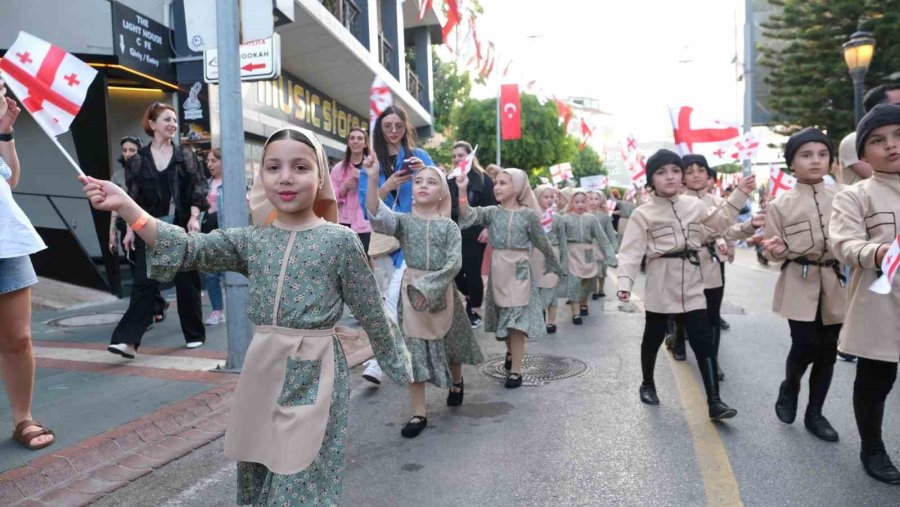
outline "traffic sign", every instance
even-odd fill
[[[272,37],[249,42],[240,46],[240,65],[242,81],[253,81],[270,80],[279,76],[281,72],[281,43],[279,34],[274,33]],[[218,52],[215,48],[204,52],[204,80],[208,83],[218,83],[219,76],[218,69]]]

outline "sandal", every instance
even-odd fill
[[[459,388],[459,391],[453,391],[452,387],[448,394],[447,401],[447,406],[458,406],[462,404],[464,396],[464,383],[462,380],[458,383],[451,384],[453,388]]]
[[[401,431],[401,435],[406,438],[413,438],[419,435],[423,429],[427,426],[427,417],[415,415],[410,419]]]
[[[30,450],[37,450],[42,449],[51,445],[55,442],[55,433],[45,427],[39,422],[35,420],[25,420],[17,424],[13,436],[13,440]],[[54,438],[43,444],[38,444],[32,445],[31,442],[38,437],[48,434]],[[38,430],[33,430],[24,434],[24,429],[30,426],[35,426],[41,428]]]

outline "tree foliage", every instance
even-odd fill
[[[574,176],[578,178],[597,175],[608,175],[608,171],[601,160],[599,154],[589,145],[585,145],[584,149],[579,151],[572,162],[571,161]]]
[[[771,89],[771,107],[775,113],[775,120],[781,124],[780,133],[789,135],[806,126],[814,126],[826,131],[835,142],[854,129],[854,110],[853,85],[843,58],[842,45],[861,26],[871,32],[876,40],[876,51],[866,79],[866,89],[885,82],[887,77],[899,70],[897,63],[900,59],[900,0],[769,0],[779,10],[763,25],[764,35],[772,42],[761,48],[762,64],[770,68],[771,72],[766,81]]]
[[[558,122],[556,106],[551,103],[541,105],[535,96],[527,94],[520,94],[520,100],[522,124],[522,139],[501,142],[502,167],[516,167],[532,172],[562,162],[571,162],[577,154],[577,145]],[[497,98],[482,100],[468,100],[459,112],[457,126],[457,137],[479,146],[480,160],[492,160],[495,152],[497,139],[496,130]]]
[[[454,115],[469,97],[471,90],[471,84],[469,72],[465,70],[461,72],[454,61],[444,62],[438,57],[436,52],[432,51],[433,65],[433,117],[435,131],[443,133],[449,137],[453,137]]]

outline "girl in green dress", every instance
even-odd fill
[[[502,169],[495,182],[494,195],[500,206],[470,207],[466,197],[468,178],[464,172],[456,178],[459,194],[459,226],[463,229],[476,225],[487,227],[490,242],[493,247],[484,316],[486,331],[495,333],[497,340],[505,341],[507,346],[507,376],[505,388],[519,388],[522,384],[522,369],[526,336],[541,337],[545,335],[545,325],[538,291],[537,276],[529,256],[532,247],[539,249],[546,259],[545,270],[559,274],[560,266],[554,255],[549,241],[541,226],[539,208],[524,171],[517,169]]]
[[[257,328],[246,355],[234,396],[225,438],[225,455],[238,461],[238,504],[303,506],[310,505],[338,505],[341,493],[347,437],[349,394],[348,367],[335,328],[346,303],[367,333],[382,369],[398,383],[407,384],[412,376],[410,358],[396,324],[386,317],[383,302],[356,233],[336,223],[336,208],[324,149],[312,132],[284,128],[274,133],[265,143],[258,181],[251,194],[254,218],[274,218],[272,225],[215,230],[208,234],[191,233],[152,218],[114,183],[81,177],[85,192],[95,209],[116,211],[148,245],[149,275],[160,281],[172,280],[176,272],[192,270],[239,272],[249,278],[248,315]]]
[[[471,324],[453,282],[462,265],[460,229],[450,218],[451,203],[448,184],[442,172],[431,165],[419,170],[412,177],[412,213],[395,213],[378,198],[378,163],[371,154],[363,164],[369,176],[366,207],[372,227],[376,232],[396,237],[400,242],[407,266],[401,286],[401,295],[397,310],[399,324],[412,357],[413,381],[409,386],[412,404],[412,417],[401,431],[402,437],[415,438],[427,425],[425,395],[425,383],[429,382],[438,387],[452,387],[447,400],[448,406],[459,406],[463,400],[462,364],[476,365],[484,360],[472,330]]]
[[[607,200],[605,194],[599,190],[593,190],[588,193],[589,201],[589,208],[591,212],[598,220],[602,229],[611,243],[614,251],[618,253],[618,236],[612,222],[612,217],[608,211],[607,204]],[[607,265],[601,257],[598,262],[597,290],[592,296],[593,301],[605,297],[605,281],[607,270]]]
[[[547,235],[556,258],[558,259],[558,239],[556,213],[553,207],[559,193],[557,188],[549,184],[543,184],[537,186],[534,190],[535,197],[542,211],[541,220],[541,227]],[[540,300],[545,312],[546,328],[547,334],[555,334],[557,330],[557,307],[558,291],[561,284],[560,277],[552,273],[543,275],[538,282]],[[541,262],[546,262],[541,255]],[[539,267],[544,266],[539,263]]]

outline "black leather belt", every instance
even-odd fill
[[[808,275],[808,270],[810,265],[821,267],[831,267],[838,279],[842,288],[846,285],[846,278],[843,273],[841,264],[835,259],[831,259],[823,261],[817,261],[811,260],[805,257],[796,257],[798,258],[784,260],[780,270],[784,270],[791,263],[796,263],[801,265],[801,272],[802,278],[806,279]]]
[[[702,246],[706,248],[709,254],[713,261],[717,263],[721,263],[721,260],[718,255],[718,248],[714,242],[710,242],[703,245]]]
[[[684,260],[688,260],[692,264],[698,266],[700,265],[700,261],[698,255],[697,250],[689,249],[680,251],[672,252],[660,255],[660,258],[679,258]]]

